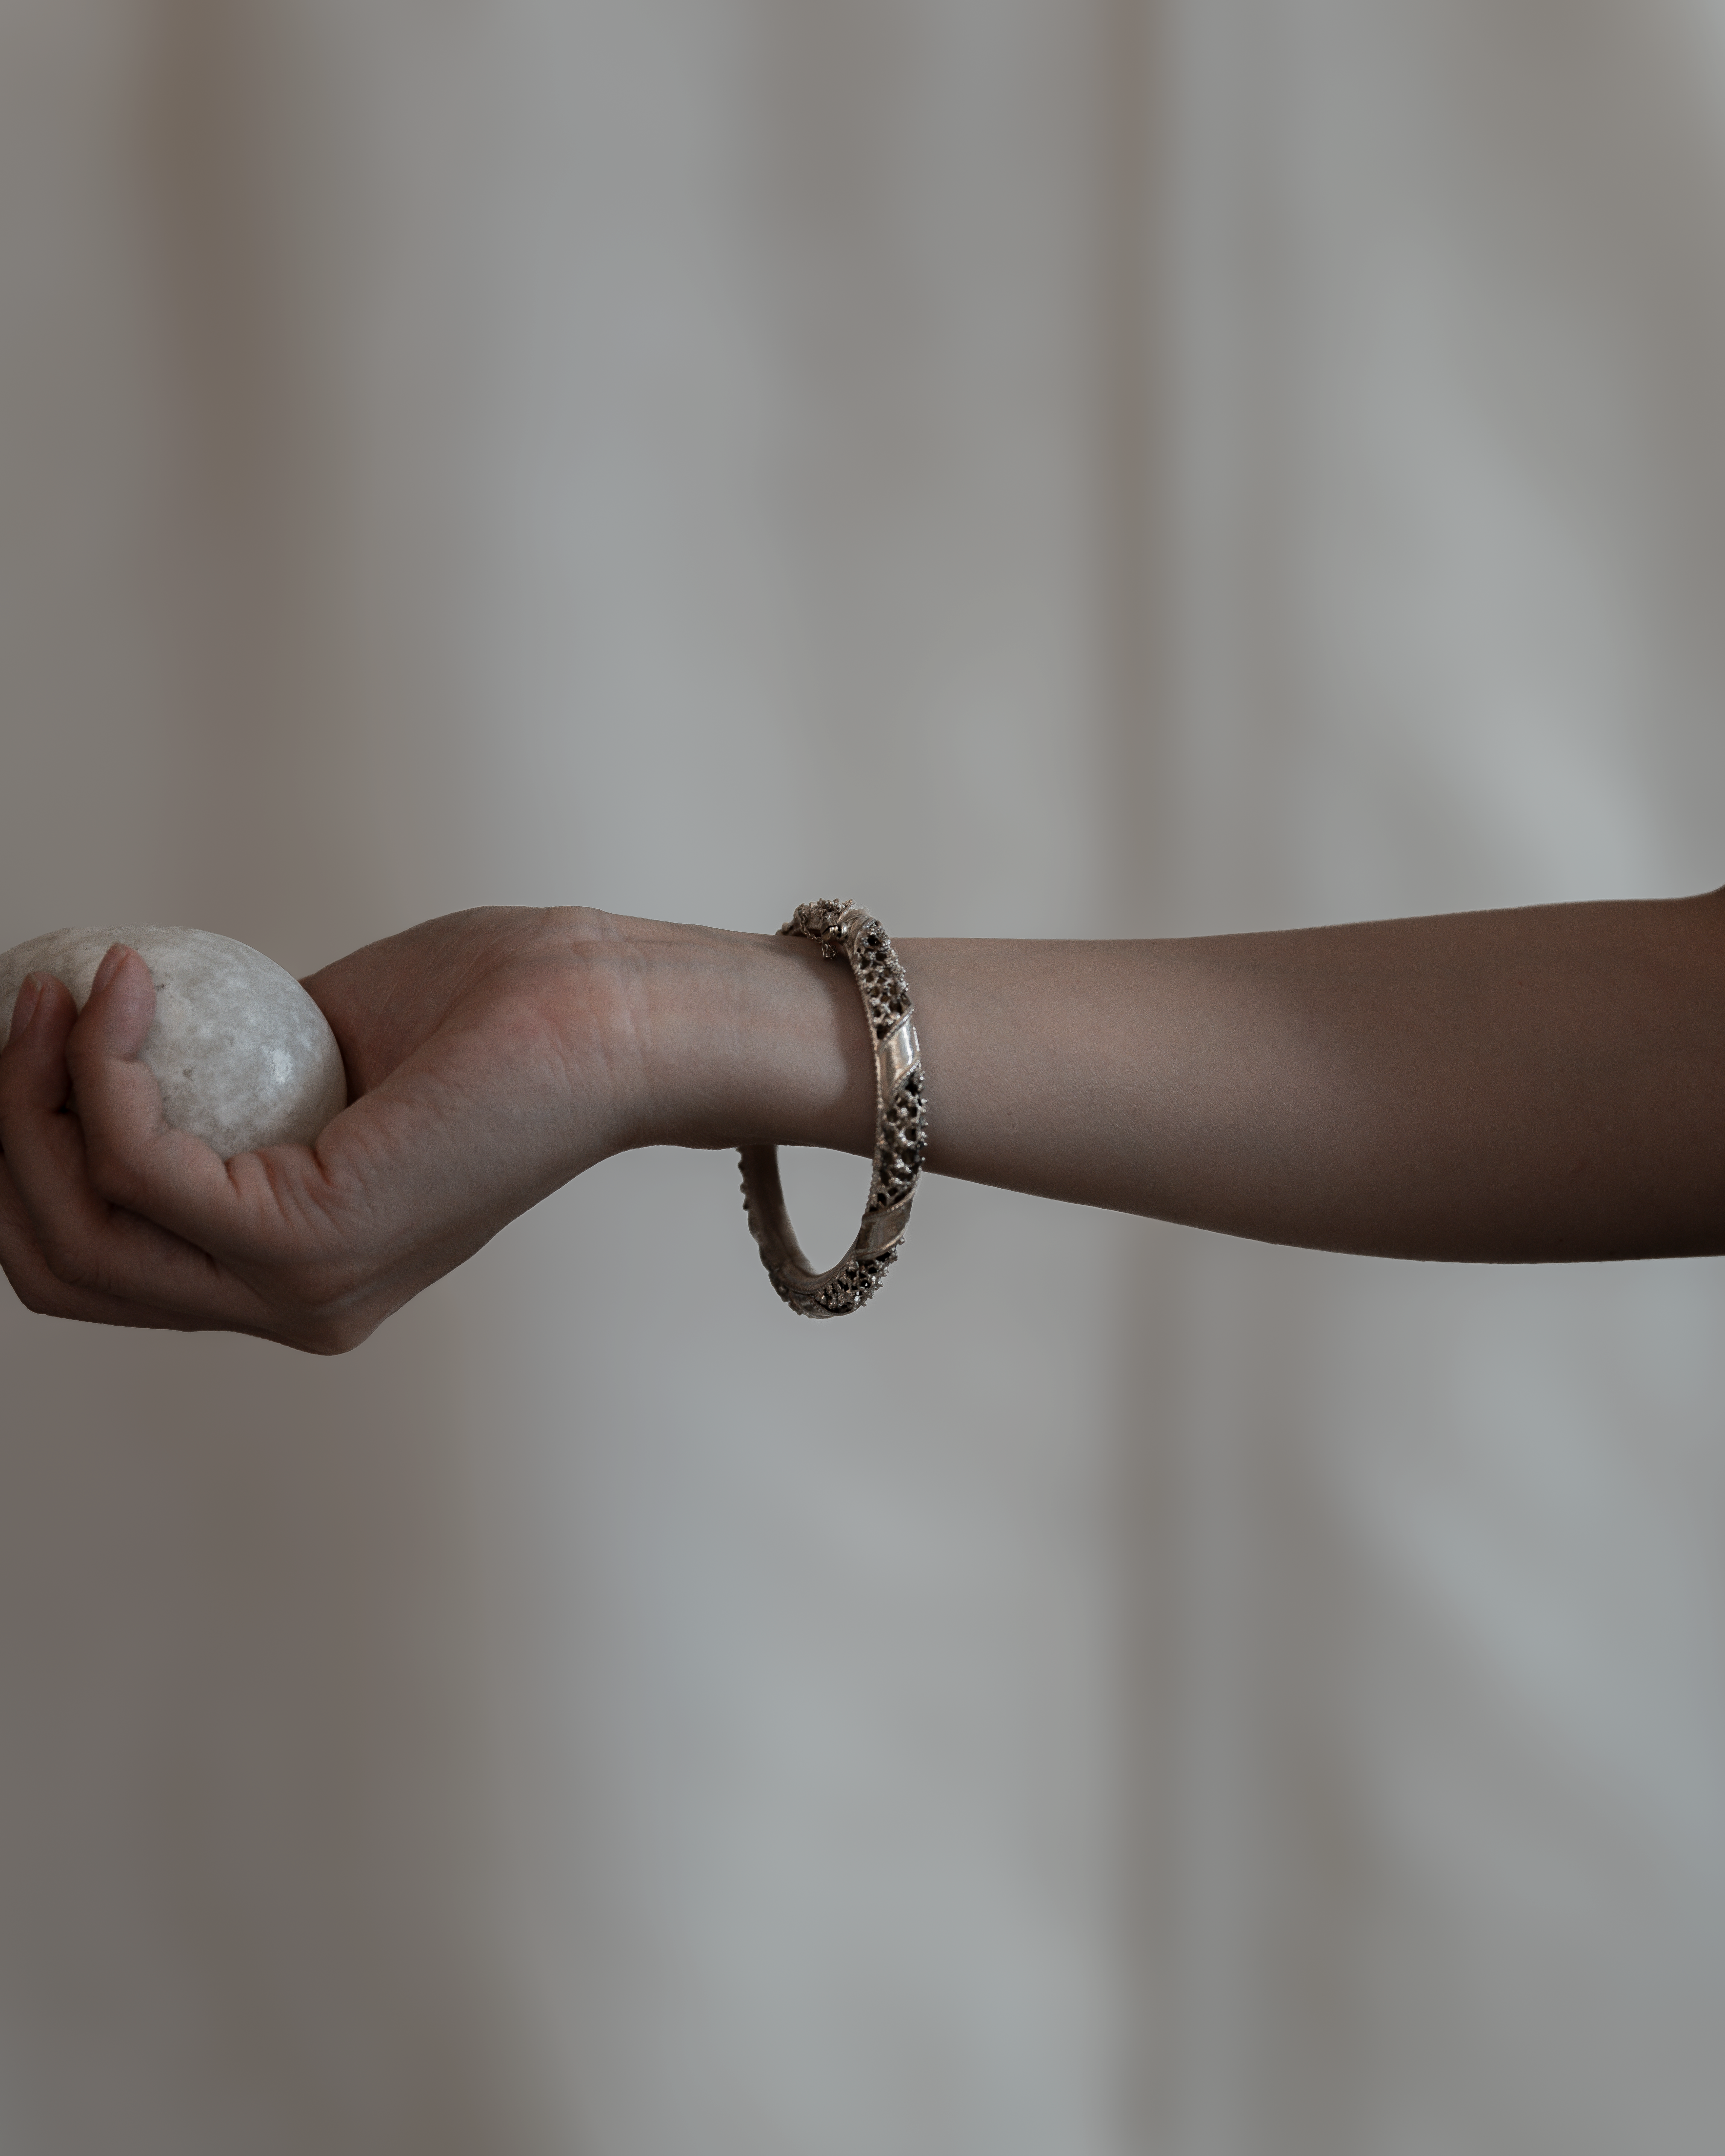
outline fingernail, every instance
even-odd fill
[[[30,1025],[40,1000],[43,986],[42,978],[33,973],[26,976],[16,998],[11,1019],[9,1040],[14,1041],[22,1038]]]
[[[110,947],[102,960],[93,979],[90,992],[91,998],[100,993],[111,982],[126,955],[126,947],[116,944]]]

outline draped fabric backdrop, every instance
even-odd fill
[[[770,927],[802,897],[856,895],[901,934],[1158,934],[1703,887],[1718,880],[1725,673],[1725,5],[1661,0],[3,0],[0,19],[0,944],[64,924],[156,917],[234,933],[300,970],[429,914],[499,899]],[[795,1326],[759,1275],[726,1156],[617,1159],[538,1209],[349,1358],[0,1320],[0,2148],[15,2156],[1701,2156],[1725,2113],[1725,1498],[1718,1264],[1457,1271],[1277,1250],[933,1182],[889,1293],[854,1326]],[[860,1193],[855,1163],[793,1161],[793,1203],[836,1248]]]

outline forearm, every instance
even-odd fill
[[[1692,1254],[1725,1249],[1725,900],[1542,908],[1181,942],[1062,943],[900,940],[916,1004],[931,1101],[930,1170],[1056,1198],[1142,1213],[1264,1240],[1412,1257],[1516,1260]],[[768,1138],[866,1152],[872,1132],[866,1037],[846,969],[769,938],[723,938],[740,951],[716,1025],[707,1006],[706,1124],[666,1133],[701,1144]]]

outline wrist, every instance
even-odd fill
[[[792,939],[609,916],[597,937],[583,936],[576,956],[588,975],[597,963],[614,978],[622,1000],[604,1028],[616,1084],[617,1150],[658,1143],[711,1148],[762,1144],[821,1147],[867,1155],[874,1142],[874,1063],[866,1023],[849,968],[822,958],[817,947]]]

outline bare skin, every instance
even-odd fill
[[[929,1167],[935,1172],[1266,1240],[1410,1258],[1510,1261],[1697,1255],[1725,1250],[1725,893],[1682,901],[1543,908],[1182,942],[1063,943],[904,940],[933,1110]],[[81,1016],[60,983],[33,976],[21,990],[0,1067],[0,1262],[23,1302],[41,1313],[121,1325],[246,1331],[317,1353],[341,1353],[549,1192],[603,1158],[638,1146],[784,1142],[867,1153],[872,1137],[872,1059],[850,975],[805,943],[562,910],[494,909],[434,921],[351,955],[307,981],[341,1043],[353,1102],[311,1148],[274,1148],[228,1162],[162,1122],[158,1090],[137,1055],[154,1010],[147,968],[116,946]]]

